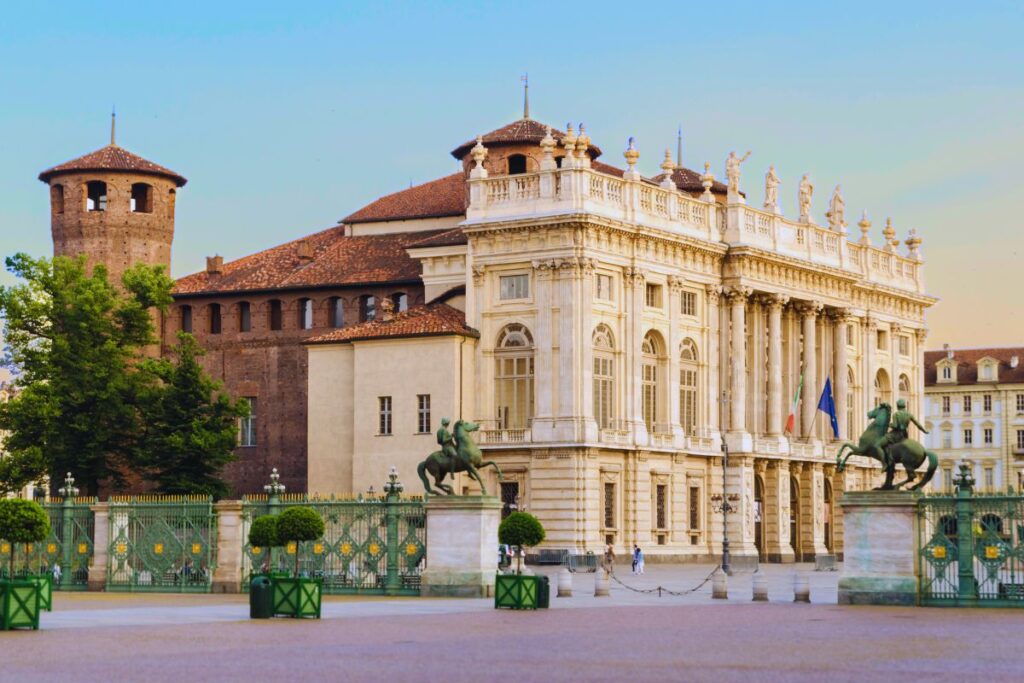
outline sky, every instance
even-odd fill
[[[636,136],[642,173],[655,175],[665,147],[674,149],[677,126],[683,127],[683,165],[700,170],[707,160],[720,178],[728,151],[754,152],[744,167],[744,189],[759,200],[768,164],[778,169],[783,212],[795,218],[798,178],[808,172],[816,185],[814,210],[821,224],[831,188],[841,182],[851,229],[865,208],[874,225],[871,236],[877,245],[887,216],[902,240],[913,226],[922,238],[927,291],[941,300],[927,314],[928,348],[1024,345],[1021,283],[1024,212],[1015,209],[1024,180],[1024,41],[1024,3],[880,2],[571,3],[213,2],[140,3],[11,2],[0,18],[0,253],[51,254],[48,195],[39,171],[107,144],[111,107],[117,106],[119,144],[190,179],[178,196],[172,274],[179,277],[203,268],[207,254],[233,259],[327,227],[380,195],[451,173],[457,168],[449,150],[469,139],[521,116],[521,74],[529,73],[532,117],[555,126],[582,121],[607,162],[620,166],[627,137]]]

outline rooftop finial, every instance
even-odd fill
[[[529,119],[529,115],[528,82],[528,73],[526,73],[520,78],[524,85],[524,106],[523,119]]]
[[[111,124],[110,145],[116,145],[116,109],[112,107],[111,120]]]
[[[678,128],[677,135],[677,147],[676,164],[676,168],[681,167],[682,144],[682,140],[681,123]]]

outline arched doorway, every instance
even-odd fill
[[[800,525],[799,511],[800,509],[799,484],[795,477],[790,477],[790,542],[794,555],[795,560],[799,562],[802,558],[801,554]]]
[[[826,478],[824,482],[824,542],[826,547],[830,553],[834,551],[833,540],[834,527],[833,520],[833,488],[830,480]]]
[[[761,475],[755,475],[754,484],[754,523],[755,543],[758,553],[759,561],[766,562],[764,515],[764,483]]]

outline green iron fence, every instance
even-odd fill
[[[139,496],[135,497],[112,497],[109,502],[109,536],[107,590],[175,592],[210,592],[216,562],[217,524],[212,499],[202,496]]]
[[[932,496],[923,498],[918,502],[920,579],[921,604],[940,606],[1009,606],[1024,607],[1024,496],[1014,494],[975,496],[970,486],[973,481],[964,486],[962,481],[956,496]]]
[[[95,498],[55,498],[41,505],[50,518],[51,530],[47,539],[40,543],[14,544],[16,574],[50,574],[54,579],[53,588],[57,590],[87,590],[88,570],[93,553],[94,516],[90,506],[96,502]],[[11,545],[5,540],[0,542],[0,558],[8,558]],[[0,575],[6,576],[8,564],[3,561]]]
[[[301,575],[322,579],[324,593],[341,594],[418,595],[426,548],[426,517],[423,501],[419,499],[400,499],[396,496],[364,499],[311,498],[303,494],[290,494],[271,497],[264,495],[246,496],[243,502],[243,590],[252,574],[267,571],[293,572],[295,567],[295,545],[272,550],[250,546],[247,539],[249,526],[256,517],[270,513],[277,513],[289,506],[306,505],[317,511],[325,521],[325,533],[320,541],[300,544],[299,553],[299,571]]]

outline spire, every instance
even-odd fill
[[[520,77],[524,85],[524,108],[523,119],[529,119],[529,115],[528,82],[528,73],[527,73]]]
[[[114,107],[112,107],[111,120],[111,126],[110,145],[116,146],[116,111]]]
[[[677,145],[676,164],[677,169],[682,166],[681,160],[682,150],[682,139],[681,126],[680,124],[677,133]]]

